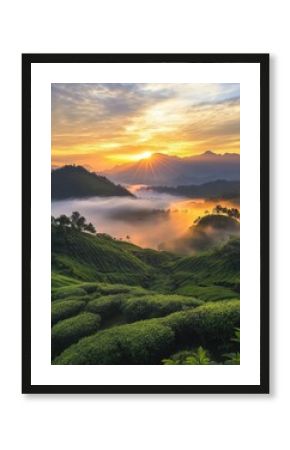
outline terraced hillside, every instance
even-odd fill
[[[193,257],[180,257],[170,253],[141,248],[129,243],[115,240],[107,235],[92,235],[72,229],[52,226],[52,364],[161,364],[163,359],[170,357],[174,352],[193,349],[201,345],[210,351],[216,362],[222,363],[224,354],[235,349],[231,340],[235,327],[239,327],[239,239],[233,239],[223,246],[205,254]]]

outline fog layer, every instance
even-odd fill
[[[78,211],[85,216],[87,220],[93,223],[96,228],[98,233],[107,233],[116,238],[126,240],[140,246],[158,249],[160,244],[165,241],[175,239],[184,235],[197,217],[212,209],[216,204],[216,202],[206,201],[202,199],[193,201],[187,198],[182,198],[150,191],[136,191],[136,189],[132,188],[137,194],[138,198],[122,197],[94,197],[86,199],[76,199],[52,202],[52,215],[57,216],[64,214],[70,215],[74,211]],[[223,201],[223,205],[230,207],[233,206],[231,202]]]

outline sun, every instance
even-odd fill
[[[140,159],[147,159],[151,157],[152,156],[152,152],[148,151],[146,151],[140,154]]]
[[[147,151],[134,155],[134,160],[138,161],[144,159],[148,159],[152,156],[152,152],[150,151]]]

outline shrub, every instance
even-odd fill
[[[156,294],[154,295],[149,295],[136,298],[131,298],[127,300],[123,308],[123,311],[128,322],[132,322],[152,318],[165,316],[173,312],[200,305],[204,302],[192,298],[176,295],[168,295]]]
[[[211,358],[207,350],[200,346],[197,349],[189,351],[182,351],[175,354],[170,357],[170,358],[161,360],[164,365],[176,365],[180,364],[185,365],[209,365],[216,364]]]
[[[224,363],[226,365],[240,365],[240,353],[238,352],[236,353],[228,353],[223,355],[226,359]]]
[[[64,287],[57,289],[52,290],[52,300],[56,300],[63,299],[67,297],[79,297],[86,296],[87,292],[83,289],[79,287],[71,286],[67,287]]]
[[[166,358],[183,345],[196,347],[200,345],[212,351],[229,342],[233,335],[235,327],[239,326],[239,301],[233,300],[205,304],[185,311],[176,312],[165,317],[116,326],[112,328],[101,331],[93,336],[83,338],[76,344],[66,349],[53,363],[57,364],[159,364],[162,359]],[[63,321],[53,327],[55,328],[67,321]]]
[[[101,320],[99,315],[84,312],[74,317],[63,320],[54,325],[52,329],[52,356],[53,358],[67,347],[76,342],[83,337],[91,334],[97,332],[100,326]]]
[[[102,319],[112,317],[120,312],[120,307],[123,296],[119,294],[120,295],[112,295],[102,296],[93,300],[88,303],[86,307],[86,311],[99,314],[102,316]]]
[[[176,292],[182,295],[191,295],[195,297],[204,301],[213,301],[220,300],[231,299],[239,297],[239,295],[231,289],[223,287],[217,286],[198,286],[194,285],[185,283],[184,285],[178,288]]]
[[[96,294],[100,292],[99,288],[99,284],[97,283],[86,283],[81,285],[81,288],[85,290],[87,294]]]
[[[56,301],[52,303],[51,312],[51,319],[52,325],[59,321],[75,315],[79,313],[83,308],[85,306],[85,302],[81,300],[75,300],[71,299],[73,300],[60,301]]]
[[[169,326],[175,333],[177,343],[201,343],[204,347],[211,346],[216,346],[227,342],[231,339],[235,327],[239,326],[240,310],[240,304],[238,300],[231,300],[212,303],[208,303],[189,311],[175,313],[162,319],[163,323]]]
[[[136,286],[132,286],[121,284],[110,284],[100,283],[98,287],[101,294],[106,295],[116,294],[131,293],[137,295],[144,295],[147,291],[144,289],[140,287]]]
[[[98,334],[80,340],[77,344],[73,345],[64,351],[60,356],[55,359],[54,364],[73,364],[77,365],[82,364],[134,364],[138,365],[143,364],[158,364],[162,358],[170,354],[174,346],[174,334],[170,328],[153,320],[119,326],[99,332]]]

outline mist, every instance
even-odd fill
[[[183,237],[196,218],[205,213],[205,211],[210,210],[215,206],[216,202],[201,199],[193,201],[187,198],[176,197],[171,195],[158,193],[150,191],[140,191],[134,187],[130,188],[137,196],[136,198],[126,197],[93,197],[85,199],[75,199],[52,202],[52,215],[57,216],[61,214],[69,215],[74,211],[78,211],[89,221],[93,223],[98,233],[106,233],[116,238],[130,242],[145,248],[150,248],[159,249],[162,243]],[[231,206],[231,202],[223,202],[226,206]]]

